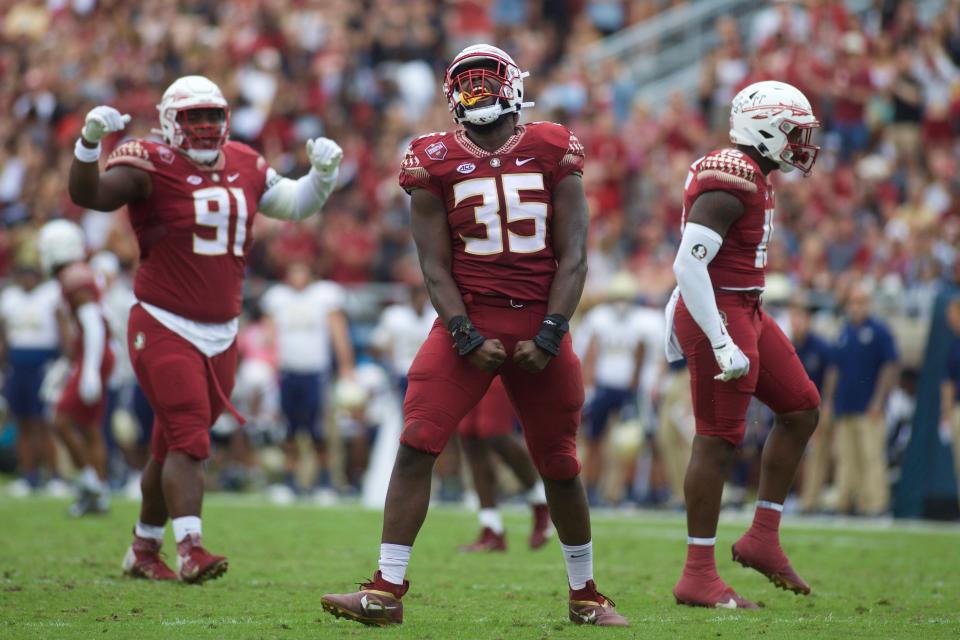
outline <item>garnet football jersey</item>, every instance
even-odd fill
[[[686,179],[682,225],[686,225],[686,217],[698,196],[709,191],[724,191],[736,197],[743,203],[745,213],[728,228],[719,252],[707,266],[713,286],[719,289],[740,290],[763,289],[765,281],[764,275],[767,262],[767,246],[773,230],[774,202],[774,191],[767,178],[753,159],[738,150],[729,148],[711,152],[693,163]]]
[[[239,316],[241,308],[241,291],[247,252],[252,242],[251,229],[260,198],[266,189],[267,163],[259,154],[246,145],[235,142],[226,143],[216,164],[208,166],[195,163],[184,154],[160,142],[136,140],[121,145],[109,157],[106,167],[128,166],[149,172],[152,182],[151,197],[128,204],[131,222],[138,239],[141,259],[133,289],[137,299],[191,320],[207,323],[224,323]]]
[[[400,184],[408,193],[417,188],[427,189],[445,202],[453,249],[453,276],[462,294],[473,293],[502,296],[521,301],[546,302],[556,268],[551,235],[553,189],[565,176],[582,173],[584,161],[583,147],[568,129],[559,124],[537,122],[518,126],[515,134],[497,151],[486,151],[473,143],[462,129],[454,133],[434,133],[415,139],[408,150],[400,171]]]

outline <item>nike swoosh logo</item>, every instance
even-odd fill
[[[715,606],[716,608],[735,609],[737,608],[737,603],[733,598],[729,598],[727,602],[718,602]]]
[[[228,182],[233,182],[238,178],[240,174],[238,173],[234,173],[236,174],[229,175],[227,178]]]
[[[580,555],[575,555],[571,554],[570,558],[573,559],[584,557],[589,554],[585,553],[579,554]]]
[[[518,158],[516,160],[516,165],[518,166],[522,166],[534,160],[536,158],[527,158],[523,160],[522,160]]]

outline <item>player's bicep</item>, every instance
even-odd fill
[[[109,169],[102,174],[97,189],[98,202],[107,210],[113,210],[132,202],[150,197],[152,187],[151,175],[144,170],[127,166],[116,166]]]
[[[586,248],[588,221],[588,207],[581,177],[575,173],[564,178],[556,185],[553,195],[553,215],[551,228],[554,251],[558,262],[565,259],[586,260]]]
[[[687,222],[701,225],[709,228],[723,237],[734,222],[744,214],[744,206],[740,199],[725,191],[705,191],[695,200],[687,217]]]
[[[426,189],[419,188],[413,190],[411,196],[411,229],[425,275],[431,278],[436,269],[450,271],[452,264],[452,246],[447,218],[447,213],[444,202],[434,194]]]

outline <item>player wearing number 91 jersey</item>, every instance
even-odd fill
[[[593,580],[589,516],[576,453],[576,435],[583,398],[582,375],[567,332],[568,320],[577,306],[586,274],[587,207],[582,184],[583,148],[570,130],[553,123],[518,124],[524,106],[523,73],[505,51],[483,43],[462,50],[448,67],[444,88],[454,120],[464,127],[453,133],[430,134],[414,140],[401,166],[400,185],[411,194],[411,225],[426,285],[439,317],[409,370],[401,444],[388,491],[378,572],[356,593],[324,595],[321,605],[330,613],[369,624],[390,624],[402,622],[402,597],[409,586],[404,577],[414,540],[428,510],[432,466],[462,418],[481,400],[495,377],[500,377],[522,426],[531,457],[544,481],[550,510],[567,563],[570,619],[576,623],[621,626],[628,623],[597,590]]]
[[[683,573],[673,592],[678,604],[732,608],[756,608],[755,604],[737,595],[719,576],[713,558],[721,491],[745,431],[745,415],[752,396],[767,404],[777,417],[764,446],[756,514],[752,528],[733,546],[733,559],[762,573],[778,586],[805,595],[811,590],[791,566],[780,546],[778,531],[781,512],[806,444],[817,425],[820,398],[790,342],[761,305],[768,242],[773,231],[774,198],[768,175],[775,170],[811,171],[819,149],[810,144],[812,133],[819,125],[805,96],[794,87],[774,80],[746,86],[733,100],[730,119],[732,148],[715,151],[693,163],[685,185],[682,237],[674,266],[678,284],[667,310],[668,360],[678,360],[685,355],[689,366],[696,431],[685,482],[689,549]]]
[[[88,112],[71,168],[69,190],[76,204],[107,212],[126,205],[139,244],[141,260],[133,288],[138,301],[130,313],[128,332],[129,351],[134,371],[155,412],[151,456],[142,478],[143,503],[133,542],[122,564],[127,575],[166,580],[177,577],[158,556],[167,518],[172,518],[181,580],[195,583],[218,577],[227,570],[226,558],[208,553],[200,543],[204,461],[210,453],[210,427],[225,408],[240,417],[229,403],[237,361],[236,339],[246,255],[252,241],[251,230],[256,212],[280,219],[299,220],[318,212],[334,187],[342,152],[334,141],[322,138],[306,142],[311,171],[297,180],[280,177],[253,148],[229,140],[229,107],[217,85],[202,76],[186,76],[175,81],[164,93],[158,108],[163,141],[129,140],[110,155],[103,175],[99,171],[100,140],[107,134],[121,131],[130,117],[103,105]]]

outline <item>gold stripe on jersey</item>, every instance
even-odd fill
[[[714,179],[728,184],[733,188],[755,194],[758,190],[756,183],[752,181],[725,171],[712,169],[700,170],[697,175],[697,180],[706,179]]]

